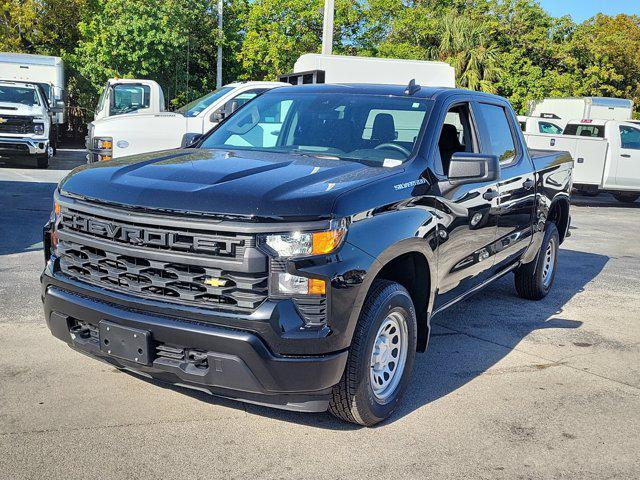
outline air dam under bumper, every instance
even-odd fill
[[[328,355],[284,357],[272,354],[258,336],[252,333],[189,322],[125,309],[71,293],[53,286],[48,286],[43,297],[46,322],[53,335],[69,344],[72,348],[121,368],[127,369],[166,383],[192,388],[216,395],[285,409],[311,412],[326,410],[332,386],[339,382],[347,360],[347,351]],[[126,327],[150,332],[149,363],[145,365],[106,354],[100,347],[97,338],[82,338],[69,330],[80,323],[96,329],[102,320]],[[197,349],[202,352],[200,360],[206,359],[206,369],[186,358],[174,359],[156,355],[154,346],[163,344]]]

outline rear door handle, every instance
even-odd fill
[[[488,201],[490,201],[498,197],[499,195],[498,191],[493,189],[489,189],[491,190],[487,190],[483,195],[483,198]]]
[[[629,154],[621,154],[621,157],[627,158],[631,158],[631,155]]]
[[[529,190],[534,187],[535,183],[532,179],[527,179],[523,184],[523,188],[524,186],[525,190]]]

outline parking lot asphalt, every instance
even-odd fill
[[[82,163],[82,151],[60,151],[48,171],[0,162],[0,342],[0,479],[150,478],[301,479],[417,478],[422,479],[588,479],[640,479],[640,208],[640,202],[626,207],[607,196],[574,198],[572,235],[562,247],[554,290],[540,303],[517,298],[510,275],[436,319],[429,351],[417,357],[412,382],[402,407],[386,422],[372,430],[344,424],[327,414],[299,414],[239,403],[179,389],[165,388],[79,354],[51,336],[43,321],[38,278],[43,265],[41,229],[49,215],[54,184],[73,166]]]

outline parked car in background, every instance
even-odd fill
[[[525,134],[527,145],[531,148],[571,152],[575,162],[574,177],[574,187],[581,192],[588,193],[610,192],[621,202],[630,203],[635,202],[640,196],[640,125],[632,122],[622,122],[614,120],[575,120],[568,123],[562,135]]]
[[[215,126],[223,119],[245,103],[267,90],[287,84],[279,82],[240,82],[227,85],[180,108],[176,112],[132,113],[111,116],[93,121],[89,124],[86,145],[88,150],[87,163],[109,160],[124,156],[175,148],[185,146]]]
[[[55,153],[50,138],[54,118],[60,112],[50,107],[42,85],[33,83],[0,81],[0,156],[12,158],[23,157],[31,159],[38,168],[47,168],[49,160]]]
[[[545,118],[548,120],[556,120],[556,122],[562,129],[570,120],[577,119],[596,119],[626,121],[633,118],[633,100],[603,97],[580,97],[578,98],[547,98],[529,103],[529,109],[528,113],[530,117],[539,118]]]
[[[532,151],[526,148],[512,108],[504,98],[478,92],[436,87],[430,89],[409,81],[409,85],[301,85],[270,89],[237,111],[192,146],[79,167],[62,181],[55,192],[55,206],[44,237],[46,267],[41,277],[45,319],[53,335],[83,353],[150,378],[222,396],[294,410],[329,411],[345,421],[371,426],[387,418],[397,408],[410,381],[416,351],[426,350],[432,318],[497,279],[513,271],[519,296],[540,301],[552,288],[558,264],[558,250],[568,231],[573,161],[566,152]],[[216,100],[204,99],[184,109],[203,122],[239,89],[265,88],[256,84],[233,85]]]
[[[152,80],[140,79],[129,79],[111,78],[107,82],[98,102],[95,112],[94,120],[98,120],[109,117],[120,115],[135,113],[156,113],[165,111],[165,102],[163,90],[158,83]]]

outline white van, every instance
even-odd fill
[[[555,123],[562,128],[572,119],[581,119],[594,120],[596,119],[626,121],[632,119],[633,111],[633,101],[625,99],[602,97],[580,97],[578,98],[547,98],[540,100],[530,102],[528,110],[529,117],[541,118]]]
[[[585,192],[610,192],[621,202],[630,203],[635,202],[640,196],[640,125],[630,121],[624,122],[613,120],[572,120],[566,126],[562,135],[551,135],[524,133],[528,148],[570,152],[575,162],[573,177],[575,189]]]

